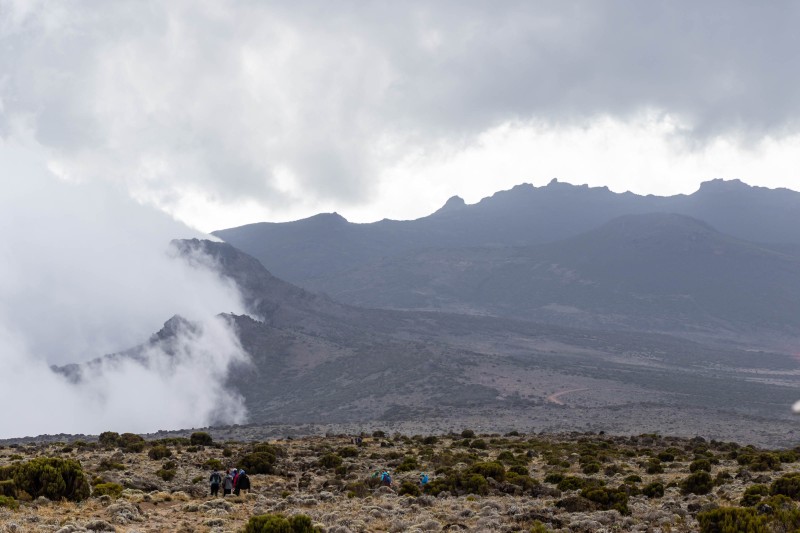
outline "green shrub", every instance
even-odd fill
[[[559,484],[564,478],[563,473],[553,472],[546,475],[544,479],[545,483],[555,484]]]
[[[749,508],[745,509],[732,507],[722,507],[708,511],[699,513],[698,518],[701,533],[768,533],[769,530],[765,524],[765,519],[757,515],[754,509]]]
[[[473,464],[469,469],[469,473],[478,474],[485,478],[491,477],[497,481],[505,481],[505,469],[502,464],[495,462],[480,462]]]
[[[508,469],[508,473],[514,473],[518,475],[528,475],[529,473],[528,468],[525,466],[517,464],[512,466]]]
[[[13,498],[5,496],[0,495],[0,508],[5,507],[16,511],[19,507],[19,503]]]
[[[159,460],[173,456],[171,450],[165,446],[159,445],[152,448],[148,451],[148,457],[153,460]]]
[[[119,498],[123,490],[123,486],[119,484],[115,483],[101,483],[94,486],[92,496],[101,496],[105,495],[109,496],[114,499]]]
[[[120,437],[119,433],[107,431],[100,434],[98,440],[100,445],[106,448],[113,448],[118,446],[119,441]]]
[[[146,442],[141,436],[131,433],[123,433],[118,437],[117,445],[121,448],[123,452],[132,453],[137,453],[143,451],[145,446]]]
[[[596,462],[592,462],[588,463],[582,467],[582,472],[585,474],[593,474],[599,472],[601,468],[600,464]]]
[[[658,498],[663,497],[665,490],[664,485],[660,482],[653,482],[646,485],[642,488],[642,494],[650,498]]]
[[[598,504],[602,509],[607,510],[615,509],[622,514],[626,515],[630,513],[627,505],[628,501],[628,493],[624,490],[616,490],[603,487],[591,487],[581,490],[581,496]]]
[[[115,462],[109,458],[104,458],[99,462],[98,468],[100,471],[115,470],[125,470],[125,466],[123,464]]]
[[[465,439],[471,439],[475,437],[475,433],[473,430],[469,429],[464,429],[461,433],[461,437]]]
[[[222,470],[224,466],[224,465],[221,460],[214,458],[212,458],[207,460],[204,464],[205,467],[214,470]]]
[[[222,455],[227,458],[232,457],[233,453],[233,451],[229,448],[224,448],[222,452]]]
[[[263,452],[254,452],[243,456],[239,459],[238,463],[242,469],[246,470],[250,474],[272,474],[277,460],[276,456],[272,454]]]
[[[789,474],[786,474],[773,481],[770,487],[770,495],[783,495],[795,500],[800,499],[800,473],[793,473]]]
[[[699,471],[703,471],[710,472],[711,470],[711,463],[706,459],[699,459],[695,460],[691,463],[689,468],[692,473]]]
[[[583,489],[586,484],[586,482],[584,478],[573,476],[566,476],[557,484],[557,488],[562,491],[567,491]]]
[[[349,497],[356,497],[363,498],[367,496],[370,492],[370,486],[366,482],[362,481],[358,481],[347,484],[344,489]]]
[[[420,489],[417,484],[410,481],[403,481],[400,488],[398,492],[399,495],[408,495],[416,497],[420,495],[421,493]]]
[[[438,442],[438,438],[434,436],[428,436],[424,438],[423,437],[422,443],[426,445],[433,445],[437,443]]]
[[[156,473],[159,477],[165,481],[171,481],[176,475],[176,470],[172,469],[167,469],[161,468]]]
[[[709,473],[704,471],[698,471],[688,476],[680,483],[681,491],[684,495],[689,494],[696,494],[700,495],[709,493],[713,487],[713,481]]]
[[[649,461],[646,465],[645,469],[647,474],[659,474],[664,472],[662,464],[660,460],[654,458]]]
[[[630,483],[637,483],[642,482],[642,477],[636,474],[633,474],[628,476],[624,479],[625,482]]]
[[[663,462],[673,462],[675,459],[675,455],[669,450],[664,450],[666,451],[659,452],[657,456],[658,459]]]
[[[359,456],[359,450],[355,447],[349,446],[341,448],[336,452],[340,457],[345,458],[350,458]]]
[[[755,484],[746,489],[740,502],[740,505],[744,507],[754,506],[758,504],[765,496],[769,495],[769,486],[759,484]]]
[[[17,492],[16,486],[13,479],[2,479],[3,475],[0,475],[0,495],[9,497],[16,498]]]
[[[335,468],[341,465],[343,461],[341,457],[333,453],[329,453],[324,455],[320,458],[318,462],[319,466],[324,468],[331,469]]]
[[[40,496],[53,500],[67,499],[73,501],[83,500],[89,496],[89,485],[79,461],[67,459],[42,457],[31,460],[27,462],[14,465],[11,473],[17,490],[24,491],[35,499]]]
[[[213,444],[213,438],[209,433],[205,432],[193,432],[190,437],[190,443],[195,446],[209,446]]]
[[[472,448],[486,450],[488,447],[487,443],[482,439],[476,439],[471,442],[470,447]]]
[[[243,533],[318,533],[323,530],[313,527],[311,519],[306,515],[295,515],[288,519],[279,514],[269,514],[265,515],[252,516],[243,529]]]
[[[419,464],[416,458],[412,456],[406,456],[403,460],[395,469],[396,472],[406,472],[415,470],[419,469]]]

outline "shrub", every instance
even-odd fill
[[[213,458],[207,460],[204,464],[205,467],[214,470],[222,470],[224,466],[222,462],[219,459]]]
[[[222,452],[222,455],[227,458],[232,457],[233,453],[231,449],[229,448],[224,448]]]
[[[324,468],[331,469],[335,468],[341,465],[343,461],[341,457],[333,453],[329,453],[324,455],[320,458],[318,462],[319,466]]]
[[[295,515],[288,519],[279,514],[265,514],[251,517],[243,529],[243,533],[318,533],[322,531],[320,528],[313,527],[311,519],[306,515]]]
[[[528,475],[529,473],[528,469],[526,466],[520,465],[512,465],[508,470],[509,473],[514,473],[518,475]]]
[[[17,493],[16,486],[12,478],[5,480],[0,480],[0,495],[15,498]],[[3,475],[0,475],[0,479],[2,479]]]
[[[68,459],[42,457],[13,466],[13,480],[17,490],[24,491],[35,499],[41,495],[51,500],[67,499],[73,501],[83,500],[89,496],[89,485],[79,462]]]
[[[469,429],[464,429],[461,433],[461,437],[465,439],[471,439],[475,437],[475,433],[473,430]]]
[[[470,447],[477,449],[481,449],[484,450],[488,448],[488,446],[486,442],[482,439],[476,439],[471,442]]]
[[[670,450],[666,450],[659,453],[658,453],[657,457],[660,461],[665,462],[671,462],[675,460],[675,455]]]
[[[396,472],[404,472],[411,471],[419,469],[419,464],[416,458],[412,456],[406,456],[403,460],[395,469]]]
[[[633,474],[628,476],[624,479],[625,482],[632,483],[637,483],[642,482],[642,477],[636,474]]]
[[[400,488],[398,492],[399,495],[408,495],[416,497],[420,495],[421,493],[420,489],[417,484],[410,481],[403,481]]]
[[[763,497],[769,495],[769,489],[766,485],[757,484],[751,486],[746,489],[740,503],[740,505],[744,507],[755,506],[761,501]]]
[[[607,510],[615,509],[624,515],[629,514],[629,510],[627,506],[628,500],[628,495],[626,491],[610,489],[603,487],[590,487],[581,491],[581,496],[598,504],[602,509]]]
[[[556,472],[552,472],[552,473],[547,474],[544,479],[545,482],[548,483],[554,484],[558,484],[564,479],[564,475],[560,473]]]
[[[370,491],[370,487],[366,482],[362,481],[358,481],[349,484],[344,487],[347,492],[348,497],[356,497],[363,498],[367,496]]]
[[[480,463],[476,463],[471,466],[469,470],[470,473],[478,474],[485,478],[491,477],[497,481],[505,481],[505,470],[502,464],[495,462],[482,462]]]
[[[349,447],[345,447],[338,449],[337,453],[340,457],[347,458],[357,457],[360,454],[357,448],[351,446]]]
[[[711,471],[711,463],[706,459],[700,459],[693,461],[690,465],[690,472],[704,471],[709,472]]]
[[[239,459],[238,463],[242,469],[246,470],[250,474],[272,474],[274,471],[274,466],[277,460],[276,456],[272,454],[263,452],[254,452],[243,456]]]
[[[122,433],[118,439],[117,444],[124,452],[133,453],[137,453],[143,451],[146,443],[144,439],[140,436],[132,433]]]
[[[5,507],[16,511],[19,507],[19,503],[13,498],[6,496],[0,495],[0,508]]]
[[[566,491],[577,490],[584,488],[586,482],[584,478],[577,477],[573,476],[566,476],[557,484],[557,488],[562,491]]]
[[[159,445],[152,448],[148,451],[148,457],[153,460],[159,460],[173,456],[171,450],[165,446]]]
[[[100,462],[98,467],[100,471],[115,470],[125,470],[125,466],[123,464],[115,462],[108,458],[103,458]]]
[[[747,509],[727,507],[723,507],[699,513],[698,518],[701,533],[767,533],[768,530],[765,524],[765,518],[757,516],[754,509]]]
[[[588,463],[582,467],[582,472],[585,474],[593,474],[599,472],[601,467],[599,463],[595,462],[592,462]]]
[[[660,460],[656,459],[651,459],[646,466],[646,474],[659,474],[664,472],[662,464]]]
[[[123,490],[123,486],[116,483],[101,483],[94,486],[92,496],[101,496],[105,495],[109,496],[114,499],[119,498]]]
[[[784,475],[773,481],[770,487],[770,494],[775,495],[783,495],[795,500],[800,499],[800,473],[792,473]]]
[[[665,491],[664,486],[661,482],[652,482],[643,487],[641,493],[650,498],[658,498],[663,497]]]
[[[433,445],[437,443],[438,442],[438,438],[434,436],[428,436],[424,438],[423,437],[422,443],[426,445]]]
[[[197,446],[209,446],[213,444],[213,440],[212,436],[208,433],[204,432],[193,432],[190,437],[190,444]]]
[[[171,481],[176,475],[176,470],[172,469],[167,469],[161,468],[156,473],[159,477],[165,481]]]
[[[709,473],[704,471],[698,471],[688,476],[680,483],[681,491],[684,495],[689,494],[698,494],[700,495],[709,493],[713,486],[713,481]]]
[[[99,444],[104,447],[109,448],[117,447],[120,437],[119,433],[107,431],[100,434],[98,440]]]

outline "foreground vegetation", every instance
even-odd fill
[[[188,437],[146,441],[135,434],[102,433],[96,441],[18,445],[0,448],[0,531],[56,531],[64,533],[83,531],[285,532],[412,531],[633,531],[774,532],[800,530],[800,449],[766,450],[724,442],[664,437],[652,434],[621,438],[599,434],[540,435],[476,435],[468,429],[458,434],[431,436],[387,435],[378,431],[356,444],[352,436],[311,437],[263,442],[217,442],[201,431]],[[254,490],[237,496],[209,497],[207,480],[212,470],[225,470],[233,467],[246,469]],[[382,486],[377,472],[389,470],[394,478],[391,487]],[[422,487],[418,480],[423,471],[431,480]]]

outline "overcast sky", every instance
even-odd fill
[[[68,1],[0,0],[0,128],[8,166],[17,148],[40,152],[53,176],[77,184],[101,182],[204,231],[264,220],[281,221],[334,210],[355,221],[425,216],[455,193],[471,202],[524,181],[541,186],[552,179],[662,195],[693,192],[703,180],[739,178],[750,184],[800,189],[800,64],[800,3],[789,1],[500,1],[373,2],[151,1]],[[6,181],[25,179],[0,169]]]

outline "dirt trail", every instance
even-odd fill
[[[570,393],[589,390],[588,388],[578,388],[574,389],[571,389],[557,392],[548,396],[546,399],[546,401],[559,405],[564,405],[564,402],[558,399],[563,395]]]

